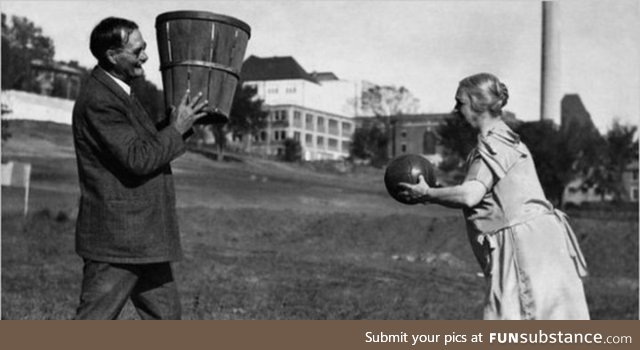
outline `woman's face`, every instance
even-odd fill
[[[478,116],[471,108],[470,104],[471,102],[467,94],[460,90],[457,91],[456,98],[456,104],[454,110],[469,123],[472,127],[477,128],[478,126],[477,118]]]

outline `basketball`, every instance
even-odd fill
[[[388,192],[394,199],[404,204],[412,205],[418,203],[413,201],[409,201],[399,196],[399,193],[406,190],[398,184],[402,182],[416,185],[419,181],[419,176],[423,175],[425,180],[429,186],[436,187],[436,180],[434,167],[431,162],[422,156],[414,154],[406,154],[394,158],[388,165],[385,172],[384,179],[385,185]]]

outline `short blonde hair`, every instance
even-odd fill
[[[469,96],[471,109],[479,113],[487,111],[493,116],[497,117],[502,115],[502,109],[507,103],[509,96],[508,90],[505,84],[501,82],[497,77],[489,73],[480,73],[465,78],[460,81],[458,89]]]

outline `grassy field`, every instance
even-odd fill
[[[347,171],[330,171],[309,165],[286,164],[240,157],[232,161],[217,162],[200,153],[189,152],[173,164],[178,201],[178,208],[185,259],[175,265],[181,293],[184,319],[480,319],[485,283],[467,241],[462,213],[435,206],[405,206],[392,201],[384,190],[381,170],[358,168]],[[33,167],[29,214],[23,219],[23,189],[2,187],[2,319],[67,319],[73,316],[80,288],[81,260],[74,252],[74,228],[78,197],[77,178],[69,127],[50,123],[11,122],[12,139],[3,143],[2,160],[28,161]],[[571,220],[590,265],[591,274],[585,283],[592,319],[638,319],[638,219],[615,221],[582,217]],[[136,311],[128,304],[121,316],[125,319],[137,319]]]

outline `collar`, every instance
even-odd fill
[[[119,86],[125,91],[127,95],[130,95],[131,93],[131,87],[123,81],[120,79],[116,77],[107,71],[101,68],[106,74],[108,76],[114,80],[117,84]]]

